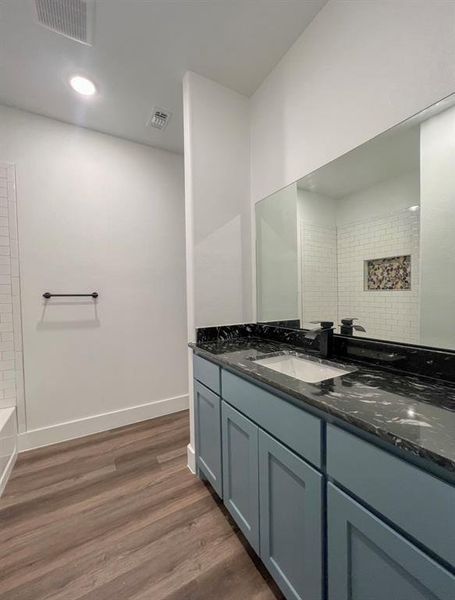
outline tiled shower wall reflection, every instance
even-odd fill
[[[323,319],[337,322],[338,318],[337,309],[337,232],[336,227],[326,227],[302,220],[300,224],[301,270],[301,287],[303,291],[302,308],[302,319],[304,324]]]
[[[23,410],[24,400],[22,336],[18,239],[16,197],[15,188],[15,171],[14,166],[6,163],[0,163],[0,408],[18,406],[19,427],[23,429],[25,416]]]
[[[419,211],[414,212],[404,209],[383,217],[346,224],[338,228],[337,256],[338,260],[338,300],[339,318],[352,316],[357,317],[367,330],[367,337],[379,338],[419,344]],[[411,255],[411,290],[365,290],[364,267],[366,260],[397,256]]]
[[[343,224],[336,227],[326,227],[302,221],[300,229],[301,241],[301,277],[303,294],[302,313],[304,322],[328,318],[338,324],[342,318],[356,317],[367,330],[366,334],[356,333],[368,337],[419,344],[419,213],[404,209],[380,217]],[[411,290],[365,290],[365,260],[375,259],[403,255],[411,255]]]

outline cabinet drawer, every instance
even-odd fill
[[[201,357],[194,354],[193,361],[193,375],[195,379],[202,383],[211,390],[220,396],[221,391],[220,388],[220,367]]]
[[[222,387],[223,399],[232,405],[282,442],[317,467],[321,467],[321,421],[317,418],[283,399],[256,386],[229,372],[222,370]]]
[[[411,536],[450,564],[455,566],[455,521],[453,517],[455,506],[455,487],[450,485],[397,457],[334,426],[329,425],[327,432],[327,470],[329,475]]]

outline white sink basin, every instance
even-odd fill
[[[298,355],[290,354],[286,354],[255,360],[255,363],[308,383],[316,383],[351,373],[354,369],[347,370],[302,357]]]

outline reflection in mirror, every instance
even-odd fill
[[[299,295],[298,269],[299,257],[299,247],[296,224],[297,216],[296,185],[293,184],[257,204],[256,209],[257,269],[257,286],[258,320],[263,321],[278,321],[296,325],[299,313],[298,299]]]
[[[256,204],[257,317],[260,322],[277,322],[292,327],[313,328],[313,321],[334,321],[337,333],[437,347],[455,349],[455,199],[455,97],[450,97]]]

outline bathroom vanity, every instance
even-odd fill
[[[235,338],[194,343],[194,392],[197,474],[212,486],[250,544],[266,566],[287,599],[296,600],[451,600],[455,599],[455,386],[390,372],[351,361],[323,361],[301,349],[266,339]],[[308,360],[320,371],[318,376],[310,364],[310,371],[296,376],[284,367],[269,368],[287,356]]]
[[[255,203],[256,323],[198,330],[194,353],[196,460],[198,475],[210,483],[287,598],[295,600],[455,600],[455,329],[452,324],[455,307],[455,256],[453,234],[455,225],[453,124],[455,120],[454,95]]]

